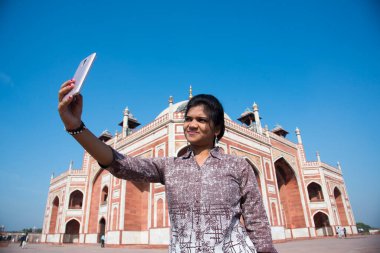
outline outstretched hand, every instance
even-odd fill
[[[81,119],[83,104],[83,97],[79,94],[75,96],[70,96],[67,98],[64,96],[71,91],[74,87],[75,80],[69,80],[62,84],[58,94],[58,109],[61,119],[64,124],[66,129],[70,129],[70,130],[78,128],[81,124]]]

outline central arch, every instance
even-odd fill
[[[333,236],[333,231],[329,221],[328,215],[322,212],[317,212],[313,217],[314,222],[317,236]]]
[[[284,215],[285,228],[302,228],[306,227],[305,219],[302,205],[301,200],[300,192],[294,170],[292,168],[284,158],[279,158],[275,163],[275,167],[278,190],[280,195],[280,204],[281,202],[283,217]]]

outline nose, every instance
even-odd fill
[[[193,120],[189,122],[189,126],[187,126],[191,129],[197,128],[198,126],[197,122],[194,118]]]

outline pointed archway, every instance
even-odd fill
[[[52,204],[51,211],[52,209],[51,214],[49,229],[49,234],[55,234],[56,232],[56,227],[58,218],[59,200],[58,196],[56,196],[53,201]]]
[[[334,196],[338,213],[340,221],[340,225],[345,226],[349,225],[348,222],[347,217],[344,206],[343,199],[342,195],[340,191],[336,186],[334,189]]]
[[[83,193],[77,189],[70,194],[69,203],[69,209],[80,209],[82,208],[83,200]]]
[[[80,224],[77,220],[73,219],[66,223],[64,238],[63,239],[63,243],[77,243],[79,242],[79,238]]]
[[[285,227],[289,229],[296,228],[302,228],[306,227],[305,219],[302,205],[301,200],[300,190],[298,186],[297,179],[294,171],[292,168],[284,158],[279,158],[275,163],[275,167],[276,175],[278,190],[280,194],[281,211],[284,217]]]
[[[319,202],[324,201],[324,198],[321,186],[318,184],[314,182],[311,182],[307,187],[309,198],[310,201],[313,202]]]
[[[314,222],[317,236],[333,236],[333,230],[330,224],[329,220],[328,215],[322,212],[317,212],[313,217]]]
[[[100,241],[102,235],[105,235],[106,225],[106,221],[104,217],[102,217],[99,222],[98,237],[98,243],[102,242],[101,241],[101,239]]]

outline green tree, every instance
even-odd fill
[[[362,222],[357,222],[357,224],[356,224],[359,231],[359,229],[363,229],[364,232],[369,232],[369,228],[370,230],[371,228],[372,227]]]

